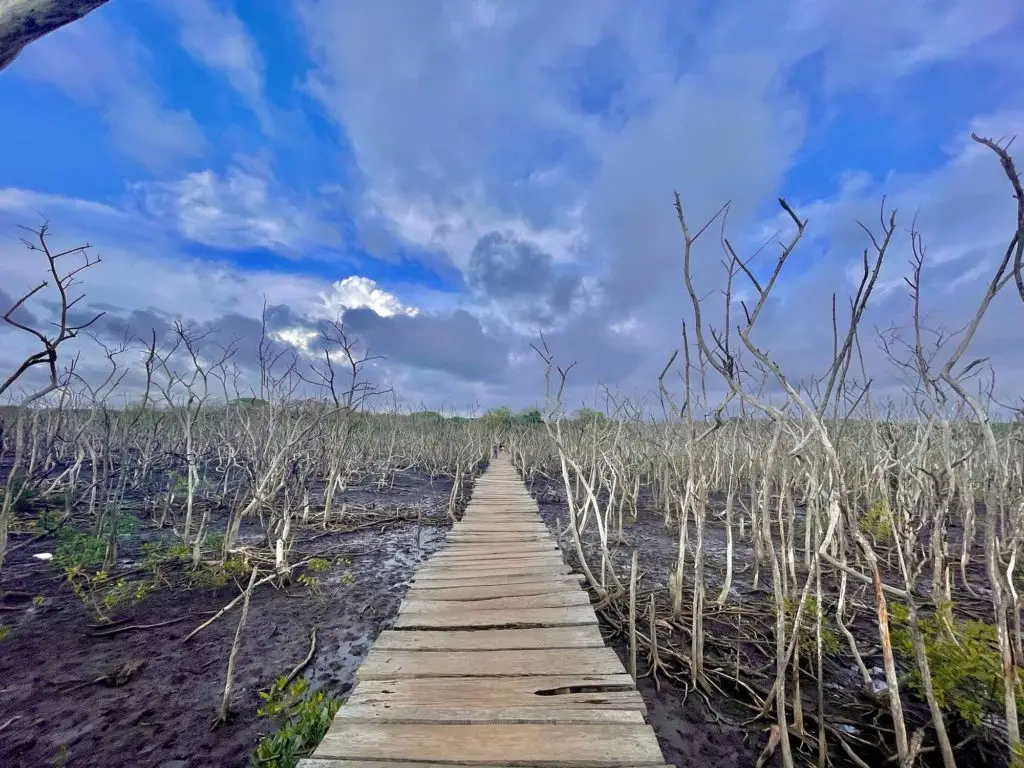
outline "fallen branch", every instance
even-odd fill
[[[290,672],[286,679],[283,687],[287,687],[302,671],[311,661],[316,651],[316,628],[314,627],[311,632],[310,645],[309,651],[305,658]]]
[[[106,631],[93,631],[92,637],[109,637],[124,632],[135,630],[144,630],[166,626],[178,623],[185,620],[188,616],[184,616],[177,618],[152,624],[120,626]]]
[[[230,610],[243,599],[246,593],[242,592],[224,607],[218,611],[208,620],[198,626],[181,641],[183,644],[189,641],[197,634]],[[262,585],[278,577],[279,572],[274,572],[254,583],[252,589]],[[291,571],[308,563],[311,558],[308,558],[281,570]]]

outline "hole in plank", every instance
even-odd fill
[[[623,684],[607,684],[603,685],[588,685],[566,686],[557,688],[543,689],[535,691],[535,695],[542,696],[553,696],[586,693],[627,692],[634,690],[633,685]]]

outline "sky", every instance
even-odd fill
[[[910,304],[904,284],[913,225],[925,241],[924,314],[929,327],[957,329],[972,315],[1014,229],[1015,205],[995,155],[970,141],[971,132],[1007,139],[1024,128],[1024,62],[1012,43],[1024,36],[1024,7],[1016,0],[867,0],[856,4],[803,0],[674,0],[262,0],[111,0],[104,8],[31,44],[0,76],[0,304],[43,279],[46,265],[22,245],[19,227],[48,222],[57,247],[91,244],[103,262],[81,274],[82,309],[107,312],[93,330],[101,340],[165,329],[176,319],[219,338],[255,345],[265,300],[275,338],[293,345],[302,360],[319,352],[310,338],[325,320],[339,320],[377,357],[369,374],[413,409],[522,408],[544,401],[544,369],[532,347],[542,335],[560,366],[574,362],[565,399],[571,407],[593,401],[599,384],[619,394],[651,393],[692,312],[683,281],[681,232],[672,201],[678,190],[690,225],[699,225],[728,202],[727,232],[731,242],[762,275],[771,269],[789,226],[776,201],[781,195],[808,221],[807,236],[784,270],[753,336],[796,382],[822,375],[831,356],[831,296],[846,307],[869,239],[857,222],[878,233],[880,208],[897,209],[897,231],[860,336],[866,371],[878,396],[898,396],[902,383],[878,340],[887,329],[907,327]],[[1008,290],[993,304],[971,352],[989,357],[1000,398],[1024,393],[1024,305]],[[723,256],[718,219],[694,251],[693,277],[713,323],[722,316]],[[0,374],[13,369],[31,346],[24,333],[0,328]],[[77,338],[81,370],[102,372],[104,361],[91,340]],[[45,298],[26,308],[43,323],[54,306]],[[734,299],[750,298],[753,288],[738,282]]]

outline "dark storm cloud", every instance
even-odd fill
[[[447,372],[468,380],[497,381],[505,375],[509,348],[507,342],[486,333],[477,318],[461,310],[446,314],[407,316],[402,314],[383,318],[371,309],[359,308],[346,311],[343,318],[345,323],[374,353],[383,355],[391,362]]]
[[[516,315],[543,323],[550,323],[555,316],[567,313],[580,287],[581,278],[578,272],[558,269],[552,256],[533,243],[505,233],[493,231],[480,238],[474,248],[468,268],[467,281],[474,291],[508,307]]]

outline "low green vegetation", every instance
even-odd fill
[[[951,611],[945,610],[931,616],[918,618],[918,627],[923,637],[936,701],[943,710],[954,713],[971,725],[979,726],[987,715],[1000,713],[1002,709],[1003,689],[1002,666],[995,626],[980,621],[953,617]],[[892,647],[907,659],[906,683],[923,698],[923,684],[917,665],[913,662],[914,654],[909,624],[909,612],[905,605],[894,603],[889,607],[892,620]],[[1018,685],[1017,696],[1018,710],[1024,709],[1024,694]]]
[[[310,691],[308,682],[302,678],[289,683],[285,677],[276,681],[269,691],[261,691],[259,695],[263,702],[257,714],[262,718],[281,718],[281,724],[278,729],[262,737],[252,755],[251,764],[263,768],[293,768],[299,760],[312,752],[324,737],[340,705],[340,701],[322,691]]]

